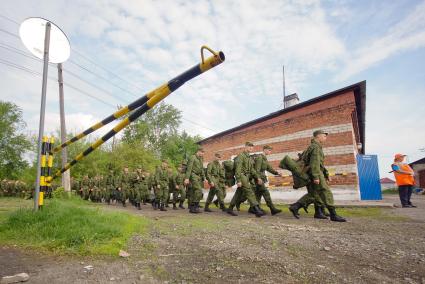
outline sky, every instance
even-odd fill
[[[425,157],[425,127],[425,67],[425,1],[373,1],[307,0],[299,1],[275,0],[155,1],[137,0],[133,1],[83,0],[25,1],[0,1],[0,100],[12,101],[22,108],[28,133],[38,133],[42,63],[29,53],[18,37],[19,23],[29,17],[43,17],[58,25],[67,35],[71,44],[71,57],[64,64],[66,127],[71,132],[82,130],[115,111],[118,105],[125,105],[200,62],[200,46],[207,45],[216,51],[221,50],[227,55],[224,63],[187,83],[165,100],[182,111],[183,118],[181,130],[206,137],[278,110],[283,106],[283,77],[282,66],[285,66],[286,94],[297,92],[301,102],[363,80],[367,80],[366,125],[366,153],[378,155],[381,176],[387,176],[394,153],[406,153],[410,162]],[[49,70],[46,116],[46,132],[52,132],[59,128],[57,69],[53,64]]]

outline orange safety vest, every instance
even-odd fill
[[[398,186],[409,185],[414,185],[415,183],[414,176],[406,174],[395,172],[397,171],[394,171],[394,175]],[[401,163],[393,163],[398,166],[401,171],[409,172],[413,172],[412,168],[407,164]]]

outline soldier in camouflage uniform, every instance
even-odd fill
[[[146,171],[141,171],[140,176],[140,182],[139,180],[140,186],[140,199],[143,204],[146,204],[146,200],[147,202],[150,198],[149,197],[149,192],[150,188],[149,181],[150,173]]]
[[[310,145],[303,155],[304,163],[309,167],[308,172],[311,179],[311,183],[307,185],[307,189],[308,193],[295,203],[291,205],[289,209],[293,214],[295,218],[299,218],[298,210],[303,207],[306,208],[312,200],[314,200],[315,210],[315,218],[320,219],[327,219],[322,210],[325,206],[329,211],[331,221],[341,222],[345,222],[345,219],[337,215],[334,204],[333,195],[327,183],[329,180],[329,174],[324,165],[324,155],[322,145],[327,139],[328,133],[321,130],[318,130],[313,133],[313,138]]]
[[[222,156],[216,152],[214,161],[210,162],[207,166],[206,177],[209,183],[210,187],[204,210],[206,212],[212,212],[209,206],[215,196],[217,196],[217,200],[221,210],[224,211],[226,210],[224,203],[225,180],[225,176],[224,169],[219,160]]]
[[[203,166],[203,158],[204,152],[203,148],[199,148],[194,156],[193,154],[188,161],[186,170],[185,175],[184,185],[187,186],[190,184],[191,196],[190,195],[189,212],[192,213],[201,213],[199,209],[200,205],[200,201],[203,195],[202,188],[203,190],[203,184],[206,180],[205,173]]]
[[[115,198],[116,180],[114,173],[115,172],[111,169],[109,169],[109,172],[105,180],[105,203],[106,201],[109,205]]]
[[[172,196],[173,206],[173,210],[177,210],[176,202],[178,193],[177,178],[177,174],[178,173],[174,172],[170,167],[168,171],[169,177],[169,192],[168,196],[167,203],[168,204]]]
[[[88,176],[89,175],[85,175],[82,180],[81,182],[82,196],[84,200],[88,200],[89,198],[89,193],[90,187],[89,189],[90,184],[90,180]]]
[[[141,206],[142,196],[145,196],[145,192],[147,192],[148,185],[147,180],[144,174],[143,173],[141,168],[136,169],[136,178],[134,186],[135,196],[135,207],[139,210],[141,210]]]
[[[176,207],[177,201],[179,201],[179,208],[184,209],[186,208],[183,205],[184,202],[186,198],[186,188],[184,184],[185,174],[185,172],[183,164],[179,165],[178,170],[175,181],[176,181],[176,193],[173,197],[173,208]]]
[[[235,162],[235,175],[238,188],[235,192],[228,209],[227,208],[227,213],[233,216],[237,216],[237,214],[233,212],[233,208],[239,200],[247,199],[254,212],[257,217],[263,216],[265,214],[260,209],[253,190],[253,184],[250,183],[262,184],[263,182],[261,178],[255,169],[254,162],[250,156],[250,152],[252,152],[254,145],[250,142],[245,142],[245,151],[241,153],[236,157]]]
[[[159,205],[160,210],[163,211],[168,211],[165,207],[165,203],[167,202],[169,189],[169,180],[168,165],[168,161],[164,160],[163,160],[161,166],[156,168],[154,179],[155,195],[155,204],[157,209]]]
[[[0,181],[0,197],[4,197],[5,195],[5,184],[6,180],[4,179]]]
[[[130,191],[132,179],[132,175],[130,174],[129,169],[127,166],[125,166],[121,175],[119,178],[119,186],[120,196],[120,200],[124,208],[125,206],[126,208],[126,200],[128,199]]]
[[[263,182],[260,184],[256,184],[255,192],[256,198],[259,204],[261,203],[261,198],[263,197],[266,203],[270,210],[272,215],[275,215],[283,211],[276,208],[273,203],[271,199],[270,193],[268,189],[265,185],[267,181],[267,177],[265,172],[267,171],[275,175],[280,175],[275,169],[273,169],[268,161],[266,156],[271,154],[272,147],[266,144],[263,148],[264,154],[260,154],[256,155],[255,160],[255,168]]]

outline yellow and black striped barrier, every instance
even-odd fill
[[[58,152],[64,148],[81,139],[90,134],[96,130],[125,115],[130,112],[146,103],[151,97],[155,94],[151,92],[140,98],[128,105],[119,109],[119,110],[115,112],[101,121],[93,125],[87,129],[65,142],[49,151],[53,154]]]
[[[222,63],[225,59],[224,53],[220,51],[217,53],[204,45],[201,49],[201,63],[194,66],[178,76],[150,92],[145,96],[149,99],[143,105],[136,109],[126,118],[119,123],[111,130],[95,142],[86,150],[78,155],[70,162],[65,165],[65,167],[57,171],[53,177],[54,180],[70,168],[103,144],[127,126],[156,105],[158,103],[185,83],[201,74]],[[204,49],[209,50],[213,55],[208,58],[204,59],[204,55],[203,53]],[[95,129],[98,129],[104,125],[100,125]],[[85,135],[77,139],[77,140],[85,136]],[[52,152],[56,152],[54,148]],[[130,112],[128,111],[124,113]]]
[[[40,184],[40,191],[38,203],[39,207],[43,205],[44,203],[44,193],[46,190],[46,177],[45,179],[47,172],[46,168],[47,156],[47,148],[48,140],[49,140],[47,136],[43,136],[42,140],[41,159],[41,165]]]
[[[46,182],[46,192],[49,197],[51,197],[52,188],[51,187],[52,175],[53,159],[54,157],[52,153],[51,154],[51,150],[54,144],[54,137],[50,137],[49,141],[47,145],[47,153],[50,153],[48,154],[47,163]]]
[[[166,84],[148,93],[142,97],[133,102],[126,106],[121,108],[109,116],[80,133],[58,146],[48,151],[53,154],[58,152],[62,149],[81,139],[104,126],[115,120],[144,105],[147,101],[155,96],[159,89],[165,85],[167,85],[174,80],[175,87],[176,88],[170,91],[172,92],[179,87],[189,80],[208,70],[217,65],[221,63],[215,63],[214,58],[222,56],[224,62],[225,57],[221,51],[218,54],[206,46],[201,46],[201,56],[202,62],[172,80]],[[204,60],[204,56],[203,51],[205,48],[215,55],[211,57]]]

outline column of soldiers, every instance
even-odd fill
[[[29,187],[25,182],[17,180],[10,180],[4,179],[0,181],[0,197],[11,197],[30,198],[31,196],[32,188]]]
[[[83,199],[95,202],[120,203],[125,207],[128,203],[140,210],[142,204],[151,203],[154,210],[166,211],[171,201],[174,210],[185,209],[184,203],[187,198],[189,213],[201,213],[201,207],[200,202],[203,198],[203,191],[204,185],[208,184],[209,190],[203,212],[212,212],[210,205],[214,204],[229,215],[236,216],[235,207],[239,212],[240,205],[246,201],[250,204],[248,212],[258,217],[266,216],[266,212],[260,205],[263,198],[272,215],[278,214],[282,211],[274,206],[269,190],[266,186],[267,180],[266,172],[275,175],[280,175],[270,164],[267,160],[267,155],[271,155],[272,147],[268,145],[263,146],[263,153],[252,154],[254,147],[253,143],[246,141],[244,150],[235,159],[221,162],[221,153],[215,153],[214,160],[209,163],[205,170],[203,162],[204,151],[202,147],[185,162],[180,165],[175,173],[169,166],[167,160],[163,160],[152,175],[138,167],[134,172],[130,172],[128,167],[124,167],[122,173],[117,175],[111,170],[106,178],[99,176],[91,178],[85,176],[80,182],[73,180],[73,189],[79,193]],[[295,203],[291,205],[289,209],[296,219],[300,218],[299,209],[303,208],[306,210],[310,204],[314,204],[315,210],[315,219],[328,219],[328,215],[332,221],[345,222],[346,220],[336,214],[332,193],[328,187],[329,175],[324,165],[324,156],[321,144],[326,141],[327,133],[320,130],[315,132],[311,144],[300,156],[304,164],[308,181],[306,183],[308,193]],[[237,187],[228,207],[225,206],[226,190],[235,185]],[[330,213],[326,214],[325,209]]]

